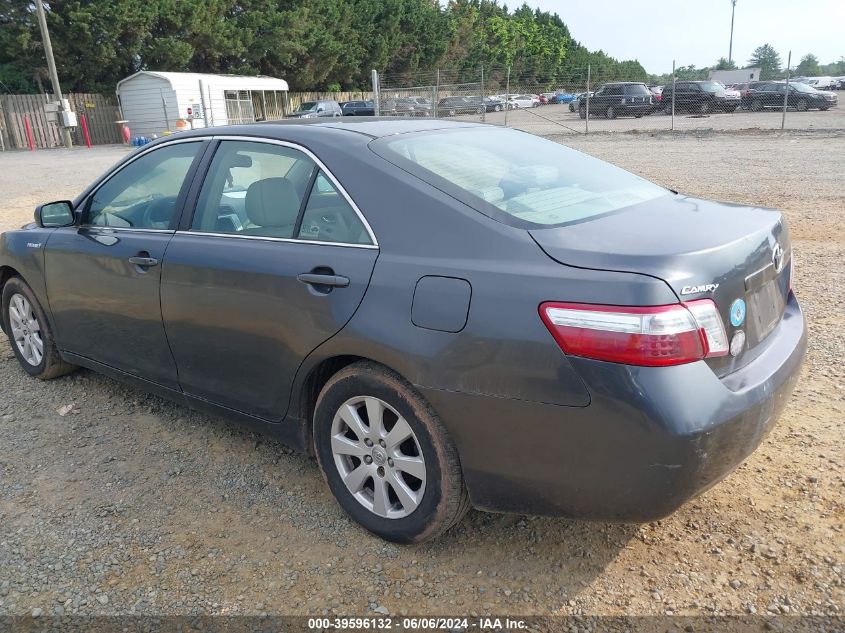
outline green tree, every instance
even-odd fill
[[[777,51],[769,44],[767,43],[756,48],[753,52],[749,62],[749,67],[757,67],[761,68],[760,79],[763,80],[773,79],[779,76],[781,72],[781,58]]]
[[[723,57],[721,57],[718,61],[713,70],[736,70],[737,68],[736,63]]]
[[[821,70],[818,59],[814,54],[808,54],[803,56],[795,69],[795,74],[802,76],[809,76],[809,77],[821,75]]]

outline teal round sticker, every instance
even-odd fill
[[[738,297],[730,306],[730,322],[735,327],[739,327],[744,322],[746,315],[746,304],[744,300]]]

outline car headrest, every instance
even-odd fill
[[[292,182],[283,177],[273,177],[254,182],[248,187],[245,198],[245,209],[247,216],[251,223],[264,227],[283,227],[295,224],[300,205],[300,201]]]

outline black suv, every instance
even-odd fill
[[[787,85],[783,82],[764,82],[743,96],[743,106],[753,111],[760,111],[766,108],[783,108],[785,95],[787,102],[787,107],[802,111],[813,109],[826,110],[837,105],[838,101],[838,96],[831,92],[820,91],[801,83],[789,84],[789,92],[786,96]]]
[[[621,116],[634,116],[638,118],[652,113],[654,105],[653,95],[645,83],[633,82],[616,82],[601,85],[590,98],[589,102],[590,114],[599,114],[611,119]],[[587,105],[586,98],[579,103],[579,114],[582,119],[586,117]]]
[[[664,87],[662,94],[664,110],[667,114],[671,113],[673,99],[675,112],[685,111],[703,114],[707,114],[714,111],[733,112],[740,106],[739,98],[729,98],[723,85],[715,81],[675,81],[674,91],[671,84]],[[736,95],[736,91],[731,91],[730,96]]]
[[[348,101],[340,103],[343,116],[374,116],[375,113],[373,101]]]

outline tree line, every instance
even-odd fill
[[[600,51],[590,51],[574,39],[560,16],[524,5],[512,11],[495,0],[455,0],[442,4],[434,0],[119,0],[44,0],[61,85],[67,92],[112,92],[118,80],[142,69],[277,76],[286,79],[293,90],[356,90],[370,87],[370,69],[378,69],[396,80],[412,80],[416,74],[438,68],[470,75],[486,64],[495,74],[510,66],[522,85],[551,88],[571,82],[582,84],[588,63],[602,79],[646,80],[647,72],[637,61],[619,61]],[[12,92],[46,92],[50,87],[34,6],[26,0],[0,0],[0,88]]]
[[[782,57],[774,47],[767,43],[756,48],[744,68],[761,68],[759,80],[773,80],[786,78],[786,69],[783,65]],[[839,61],[828,64],[821,64],[816,56],[811,53],[803,56],[797,65],[790,69],[790,76],[814,77],[819,76],[845,76],[845,57],[840,57]],[[686,80],[698,80],[707,79],[711,70],[736,70],[740,68],[736,63],[723,57],[714,66],[698,68],[693,65],[676,67],[675,75],[677,79]],[[672,78],[671,73],[660,75],[649,75],[649,81],[656,84],[662,84],[671,83]]]

